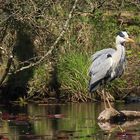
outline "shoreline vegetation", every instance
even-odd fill
[[[58,102],[62,101],[64,102],[68,101],[73,102],[84,102],[100,100],[97,92],[91,96],[88,92],[88,70],[90,63],[90,58],[93,53],[104,48],[114,47],[115,36],[118,31],[126,30],[136,42],[132,45],[127,45],[126,51],[127,61],[125,73],[122,77],[109,84],[106,88],[106,92],[110,92],[114,96],[116,100],[139,101],[140,83],[140,13],[140,3],[136,0],[120,1],[112,0],[112,4],[109,0],[82,0],[74,0],[70,1],[66,0],[63,1],[49,0],[31,1],[27,2],[25,0],[19,1],[14,0],[10,1],[6,1],[2,0],[0,3],[0,38],[1,42],[0,49],[0,98],[4,101],[11,101],[16,100],[23,103],[30,101],[49,102]]]

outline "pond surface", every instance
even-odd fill
[[[102,104],[98,103],[73,103],[71,104],[47,105],[39,104],[41,105],[29,104],[24,107],[15,106],[7,105],[0,105],[0,109],[2,113],[1,116],[2,119],[0,123],[0,140],[140,140],[140,124],[139,119],[133,122],[129,122],[117,125],[113,124],[105,123],[98,123],[97,120],[99,113],[104,109]],[[115,104],[115,108],[122,110],[140,110],[140,104],[124,104]]]

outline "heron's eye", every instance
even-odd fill
[[[111,54],[107,54],[107,58],[112,57]]]
[[[118,33],[119,36],[124,38],[126,36],[121,32]]]

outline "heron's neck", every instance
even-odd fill
[[[116,51],[114,55],[115,64],[116,63],[117,63],[122,59],[124,59],[121,57],[125,57],[125,47],[121,44],[116,44]]]
[[[116,52],[118,56],[124,54],[125,54],[125,48],[123,44],[116,44]]]

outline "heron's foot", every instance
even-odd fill
[[[111,106],[110,108],[109,108],[111,112],[113,112],[114,115],[117,114],[115,115],[120,114],[120,112],[116,110],[116,109]]]

